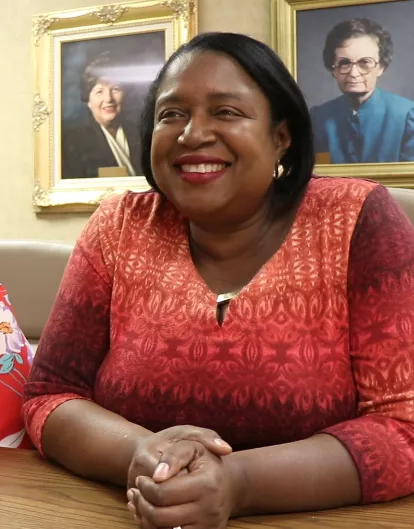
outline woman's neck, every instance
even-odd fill
[[[233,224],[226,228],[222,225],[220,229],[212,230],[194,223],[190,223],[190,246],[193,262],[199,273],[213,292],[220,293],[239,290],[247,284],[267,261],[274,255],[282,244],[292,224],[297,210],[297,206],[284,207],[273,204],[272,209],[262,210],[247,220],[238,224]]]
[[[269,236],[269,234],[273,229],[274,222],[270,218],[264,217],[255,217],[243,223],[229,227],[222,227],[220,231],[210,230],[201,226],[190,223],[190,243],[193,257],[207,261],[216,262],[222,262],[238,260],[250,254],[257,253],[257,250]]]
[[[358,110],[360,106],[364,103],[372,96],[373,92],[372,90],[371,92],[363,94],[357,94],[347,95],[348,100],[351,106],[354,110]]]
[[[119,126],[120,125],[116,124],[111,123],[110,125],[104,127],[115,139],[116,137],[116,136]]]

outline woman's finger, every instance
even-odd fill
[[[168,527],[173,528],[181,527],[194,524],[196,520],[196,510],[193,503],[187,503],[179,505],[175,505],[164,507],[155,506],[150,503],[141,495],[139,502],[140,515],[142,520],[149,524],[145,529],[160,528],[164,528]]]
[[[142,475],[147,475],[151,476],[157,465],[159,461],[159,455],[156,456],[152,454],[146,452],[145,454],[141,453],[138,457],[133,460],[128,471],[127,484],[127,490],[135,487],[135,483],[137,476]]]
[[[200,500],[202,496],[204,488],[204,481],[206,478],[205,474],[200,472],[195,472],[182,476],[176,476],[162,483],[155,483],[151,478],[145,477],[140,477],[137,481],[137,488],[145,499],[154,506],[160,506],[164,507],[194,502]]]
[[[173,444],[166,448],[161,455],[157,466],[153,474],[152,479],[158,483],[162,482],[178,474],[183,469],[187,468],[190,463],[204,453],[206,449],[202,444],[192,441],[181,441]]]
[[[146,517],[142,515],[142,507],[145,501],[140,493],[137,489],[132,489],[127,492],[131,492],[133,496],[133,503],[135,507],[137,514],[133,516],[139,524],[140,529],[157,529],[157,527],[152,524],[150,520]]]
[[[216,455],[221,456],[227,455],[232,452],[232,447],[218,435],[218,433],[213,430],[191,426],[177,426],[170,429],[176,441],[182,440],[197,441],[204,445],[209,451]]]

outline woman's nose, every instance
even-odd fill
[[[192,117],[188,122],[178,138],[178,143],[182,144],[194,149],[199,147],[204,144],[208,143],[212,143],[216,140],[216,135],[209,117],[199,118]]]
[[[103,92],[104,101],[106,102],[110,102],[113,100],[113,96],[112,91],[109,87],[107,88],[105,88]]]
[[[349,76],[350,75],[353,77],[359,77],[361,74],[356,63],[352,63],[351,68],[349,72]]]

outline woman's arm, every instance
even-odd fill
[[[357,469],[349,453],[341,443],[330,435],[320,434],[307,439],[286,444],[233,453],[224,458],[224,464],[230,472],[236,493],[236,501],[231,515],[236,516],[262,513],[291,512],[321,510],[355,504],[360,501],[361,491]]]
[[[414,108],[408,112],[406,122],[404,134],[401,145],[400,157],[399,161],[404,162],[410,162],[414,161]]]
[[[121,417],[102,408],[93,402],[93,389],[97,373],[109,349],[109,317],[112,286],[111,268],[114,258],[111,251],[117,241],[105,240],[105,233],[101,234],[103,219],[110,218],[105,210],[98,210],[89,222],[78,242],[68,263],[53,309],[41,338],[30,376],[25,388],[25,402],[23,410],[28,431],[35,445],[41,452],[82,476],[125,484],[128,468],[137,438],[148,433],[145,429],[130,423]],[[118,209],[112,213],[114,226],[109,233],[118,234],[121,220]],[[105,257],[102,248],[102,237],[104,237]]]
[[[196,529],[213,528],[224,529],[230,517],[266,513],[310,511],[356,504],[360,498],[360,488],[357,470],[347,450],[333,436],[321,434],[302,441],[234,453],[220,459],[209,453],[197,443],[183,442],[168,448],[161,456],[160,462],[167,463],[167,469],[159,465],[152,478],[142,476],[137,480],[136,487],[128,491],[129,509],[141,519],[143,527],[173,527],[190,525]],[[181,468],[188,468],[189,474],[172,477]]]
[[[358,394],[358,418],[329,427],[323,434],[299,442],[237,454],[231,454],[228,458],[237,462],[245,477],[247,490],[241,512],[262,512],[327,508],[359,502],[360,496],[363,503],[386,501],[414,492],[414,228],[384,187],[377,187],[367,198],[354,233],[350,250],[348,284],[351,365]]]
[[[61,405],[50,415],[45,424],[42,439],[42,446],[44,454],[48,457],[60,463],[73,472],[86,478],[107,482],[126,487],[128,470],[140,439],[152,432],[130,422],[118,415],[105,409],[91,401],[77,399],[68,401]]]
[[[81,476],[126,486],[129,469],[129,479],[144,473],[151,474],[166,443],[173,443],[182,438],[197,439],[213,452],[219,455],[228,454],[232,449],[220,440],[215,432],[193,427],[183,427],[170,429],[149,439],[149,431],[101,407],[93,401],[93,390],[97,373],[110,347],[109,341],[110,325],[109,318],[112,289],[112,279],[118,237],[122,227],[123,206],[124,198],[112,208],[110,203],[104,203],[91,219],[76,246],[66,269],[52,312],[42,335],[28,383],[25,387],[24,417],[29,434],[38,450]]]

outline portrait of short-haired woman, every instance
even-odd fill
[[[331,163],[381,163],[414,161],[414,101],[378,87],[378,83],[387,70],[393,58],[393,43],[390,33],[375,21],[367,18],[356,18],[340,22],[334,26],[327,36],[323,52],[324,67],[332,74],[342,95],[325,103],[312,107],[311,112],[317,153],[329,153]]]
[[[128,120],[123,111],[125,99],[128,95],[128,87],[125,83],[125,69],[109,52],[103,52],[89,62],[84,69],[80,82],[80,100],[87,106],[89,113],[89,119],[87,123],[72,128],[64,132],[62,144],[62,178],[84,178],[97,177],[102,169],[113,168],[121,168],[122,176],[132,176],[141,174],[140,157],[141,150],[138,129],[138,123]]]

